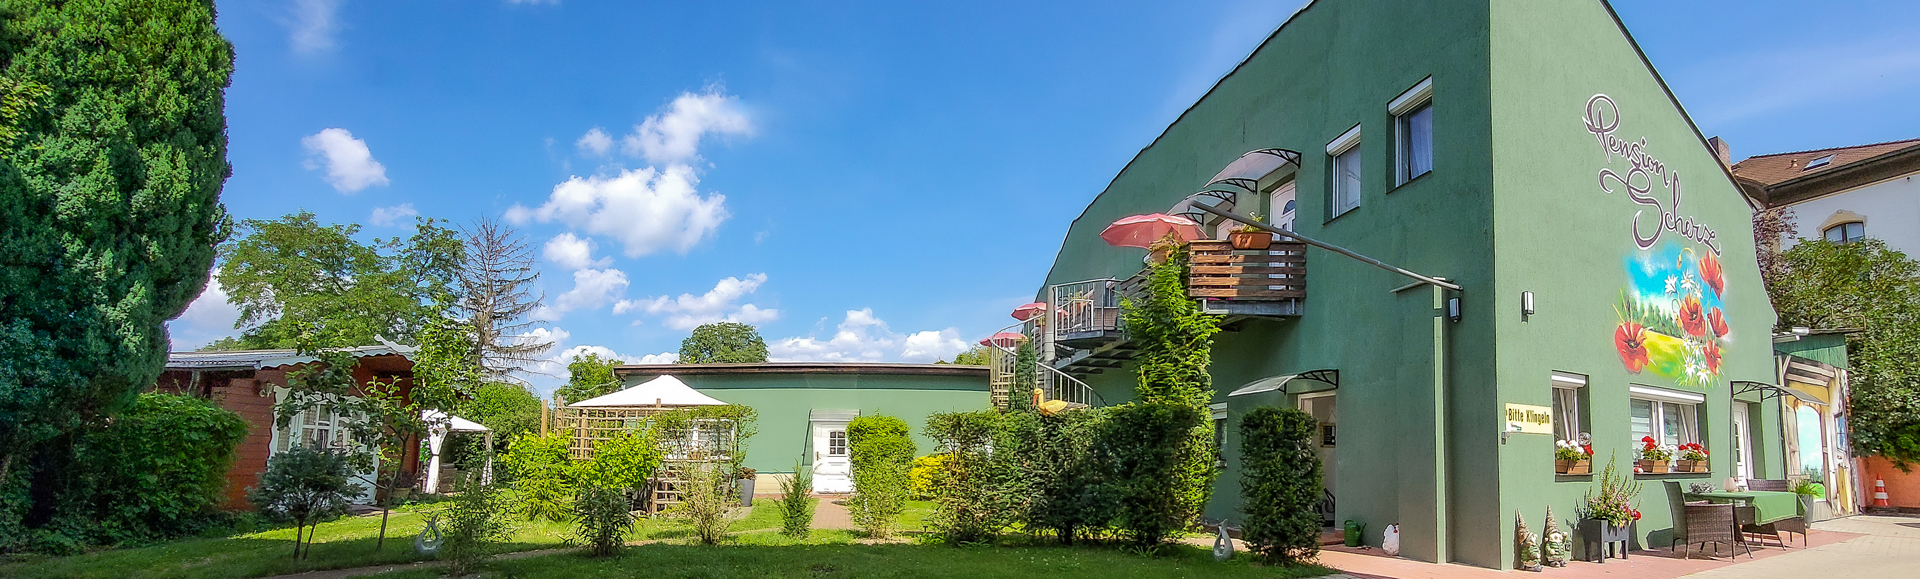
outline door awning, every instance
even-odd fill
[[[1339,371],[1335,369],[1321,369],[1293,374],[1269,377],[1253,381],[1229,393],[1228,397],[1241,396],[1274,391],[1279,391],[1283,394],[1300,394],[1336,390],[1339,385]],[[1317,382],[1319,387],[1302,383],[1300,390],[1292,390],[1292,382]]]
[[[1732,397],[1752,393],[1757,393],[1761,401],[1785,397],[1790,397],[1804,403],[1825,404],[1825,402],[1815,399],[1789,388],[1767,383],[1752,381],[1737,381],[1731,381],[1732,391]]]

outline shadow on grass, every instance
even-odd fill
[[[314,543],[310,556],[300,562],[292,559],[292,540],[253,538],[194,539],[141,548],[100,551],[71,557],[34,559],[0,567],[0,577],[38,578],[113,579],[132,577],[163,579],[235,579],[295,573],[309,571],[407,563],[434,559],[416,554],[409,535],[404,537],[389,536],[384,547],[376,552],[374,537]],[[511,542],[499,544],[496,553],[554,548],[559,544],[540,542]]]

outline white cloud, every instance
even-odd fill
[[[290,20],[284,22],[290,29],[290,43],[296,52],[311,53],[333,48],[335,44],[334,36],[340,28],[336,13],[342,0],[293,0]]]
[[[576,141],[576,145],[582,152],[590,152],[595,155],[604,155],[611,149],[613,142],[612,137],[598,127],[594,127]]]
[[[956,329],[920,331],[907,335],[893,333],[884,321],[878,318],[868,309],[849,310],[832,337],[823,340],[812,336],[781,339],[769,345],[770,361],[845,361],[878,362],[883,361],[928,362],[951,358],[968,347]]]
[[[558,221],[591,234],[609,236],[621,241],[626,256],[637,257],[667,249],[683,254],[712,234],[729,215],[724,206],[725,196],[717,193],[702,196],[696,189],[698,178],[693,169],[683,165],[673,165],[663,171],[651,167],[635,170],[624,170],[617,176],[574,177],[556,186],[545,204],[532,209],[516,204],[505,213],[506,220],[517,224]]]
[[[593,246],[590,239],[576,236],[570,232],[565,232],[551,239],[545,244],[543,253],[546,259],[566,269],[575,270],[594,268],[604,268],[612,262],[611,257],[595,260],[592,255]]]
[[[391,226],[420,215],[411,202],[389,207],[377,207],[373,210],[369,220],[371,224],[379,226]]]
[[[750,303],[735,307],[735,303],[743,297],[756,291],[768,279],[765,273],[755,273],[744,278],[728,277],[718,281],[712,290],[697,296],[686,292],[677,297],[660,296],[647,300],[622,300],[613,307],[615,315],[642,308],[650,314],[667,316],[665,326],[677,330],[688,330],[704,324],[724,321],[751,324],[758,324],[778,319],[780,312],[775,309],[765,309]]]
[[[354,138],[349,131],[339,128],[328,128],[302,139],[302,143],[309,153],[309,157],[304,166],[310,170],[319,168],[313,157],[321,157],[326,164],[327,174],[326,180],[338,191],[351,194],[373,185],[387,185],[389,181],[385,174],[385,167],[373,158],[364,140]]]
[[[753,132],[752,124],[735,97],[724,95],[713,88],[702,94],[684,93],[673,101],[665,112],[647,117],[631,134],[622,139],[622,149],[629,155],[639,156],[655,164],[685,163],[696,159],[700,141],[706,134],[726,134],[749,135]]]
[[[205,345],[221,338],[237,336],[241,332],[233,327],[239,319],[240,313],[237,307],[227,302],[228,296],[220,284],[217,277],[212,277],[203,291],[180,316],[168,323],[168,327],[173,350],[189,350]]]
[[[531,317],[548,320],[557,319],[560,315],[573,310],[597,308],[612,301],[625,290],[629,283],[627,276],[619,269],[583,269],[573,272],[575,287],[559,295],[550,307],[542,309],[551,311],[537,313]]]

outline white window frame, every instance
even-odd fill
[[[1326,148],[1331,179],[1329,190],[1329,220],[1359,208],[1362,203],[1362,193],[1364,189],[1364,159],[1359,146],[1361,139],[1361,125],[1357,124],[1329,143]],[[1350,192],[1340,174],[1340,158],[1348,154],[1354,155],[1353,162],[1359,166]],[[1350,195],[1350,203],[1342,203]]]
[[[1431,172],[1434,153],[1433,136],[1430,117],[1427,138],[1427,147],[1428,165],[1427,170],[1419,174],[1412,174],[1409,167],[1411,136],[1408,128],[1411,115],[1425,109],[1431,110],[1432,100],[1432,77],[1429,76],[1387,104],[1389,114],[1394,117],[1395,135],[1395,145],[1394,162],[1396,169],[1395,187]]]
[[[1224,459],[1224,449],[1227,438],[1227,421],[1229,413],[1226,403],[1209,404],[1210,422],[1212,426],[1215,445],[1215,456],[1214,467],[1223,469],[1226,465]]]
[[[1705,401],[1705,395],[1634,385],[1629,388],[1629,430],[1632,446],[1637,447],[1642,444],[1640,436],[1654,436],[1661,445],[1675,446],[1682,444],[1701,442],[1701,411]],[[1637,434],[1633,432],[1631,405],[1637,401],[1650,402],[1649,433]],[[1664,426],[1668,412],[1680,413],[1680,428],[1674,440],[1668,440]],[[1689,414],[1693,420],[1688,421]]]
[[[1587,382],[1587,376],[1565,372],[1555,371],[1550,374],[1553,391],[1555,429],[1565,432],[1563,437],[1560,432],[1556,433],[1556,440],[1577,441],[1580,434],[1585,431],[1582,415],[1586,403],[1585,398]],[[1566,402],[1572,402],[1569,409]]]

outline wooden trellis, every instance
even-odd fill
[[[650,513],[658,512],[678,503],[689,472],[697,468],[731,468],[741,442],[736,422],[721,418],[696,418],[684,421],[666,421],[676,426],[661,426],[658,419],[668,414],[700,407],[654,405],[634,407],[600,407],[578,408],[562,406],[555,410],[554,426],[569,432],[569,457],[574,460],[592,459],[596,445],[621,433],[644,429],[652,429],[663,456],[662,463],[646,490],[644,510]]]

